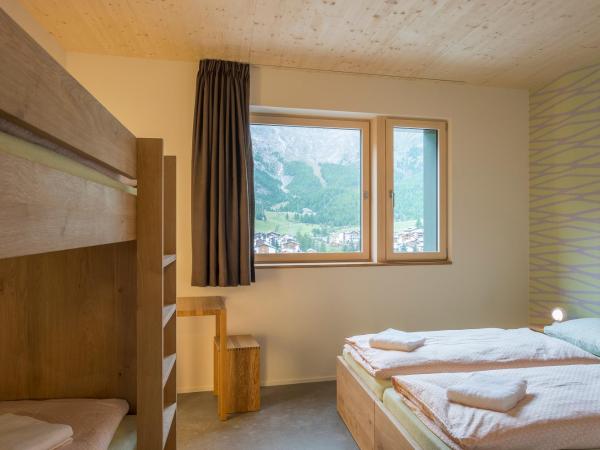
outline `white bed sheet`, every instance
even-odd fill
[[[129,408],[128,403],[121,399],[52,399],[50,400],[34,400],[4,401],[0,402],[0,414],[9,413],[27,416],[50,423],[63,424],[71,426],[73,430],[73,442],[66,447],[70,450],[107,450],[118,427]]]

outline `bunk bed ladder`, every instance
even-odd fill
[[[138,139],[137,145],[138,149],[137,253],[138,293],[137,339],[138,357],[138,405],[137,420],[138,448],[146,450],[174,450],[176,446],[176,306],[176,194],[176,162],[174,156],[163,156],[163,143],[161,139]]]

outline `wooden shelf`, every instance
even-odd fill
[[[163,268],[165,268],[176,260],[176,255],[174,254],[163,255]]]
[[[177,297],[177,316],[188,317],[212,315],[216,315],[217,313],[225,310],[225,306],[223,298],[218,296],[211,297]]]
[[[166,384],[176,361],[176,354],[171,354],[163,359],[163,372],[162,381],[163,389]]]
[[[176,409],[176,403],[172,403],[172,404],[166,407],[163,412],[163,447],[165,446],[173,421],[175,415]]]
[[[169,321],[173,316],[176,310],[176,304],[168,304],[163,307],[162,326],[165,327]]]

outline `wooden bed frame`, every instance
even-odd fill
[[[341,356],[337,356],[337,409],[344,422],[361,450],[422,450],[421,446],[415,442],[411,435],[364,383],[352,370]]]
[[[138,450],[176,449],[176,326],[175,157],[164,157],[162,139],[137,139],[0,8],[0,127],[7,151],[0,151],[0,353],[0,400],[67,398],[122,398],[130,402],[130,413],[137,414]],[[98,174],[90,178],[26,155],[42,154]]]

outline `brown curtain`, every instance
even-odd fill
[[[250,134],[249,107],[249,64],[215,60],[201,60],[198,72],[192,156],[192,284],[198,286],[228,286],[247,285],[254,281],[254,193],[252,152]]]

